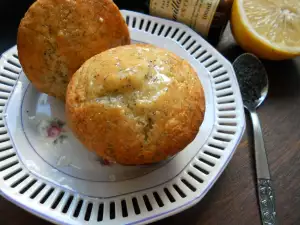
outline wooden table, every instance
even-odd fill
[[[300,225],[300,58],[278,62],[264,61],[269,76],[270,86],[268,98],[258,111],[262,124],[266,149],[268,154],[270,169],[276,194],[276,204],[279,224],[286,225]],[[253,225],[260,224],[259,212],[256,192],[252,143],[249,120],[247,123],[247,131],[230,163],[216,183],[200,203],[181,213],[155,223],[152,225],[163,225],[167,224],[178,225],[184,224],[193,225]],[[50,224],[28,213],[0,197],[0,225],[29,225],[39,224],[43,225]],[[24,10],[20,9],[11,26],[0,24],[2,29],[0,37],[0,52],[15,44],[15,38],[17,23]],[[228,28],[217,49],[231,61],[243,51],[235,43]],[[7,0],[6,7],[8,14],[14,12],[12,0]],[[3,13],[0,17],[1,24],[3,20]],[[0,10],[4,8],[1,1]]]

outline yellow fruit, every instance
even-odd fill
[[[238,44],[245,50],[253,53],[262,58],[273,60],[278,60],[291,58],[300,55],[300,0],[235,0],[233,4],[231,19],[231,28],[234,36]]]

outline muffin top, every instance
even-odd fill
[[[68,86],[66,110],[69,125],[77,136],[87,148],[110,160],[123,164],[143,164],[156,162],[165,159],[181,150],[194,139],[204,118],[205,102],[203,89],[196,73],[187,61],[166,50],[149,45],[128,45],[111,49],[95,56],[85,62],[72,78]]]
[[[122,17],[118,8],[111,0],[36,0],[28,10],[21,22],[19,26],[17,43],[20,62],[26,75],[38,90],[59,98],[64,100],[67,85],[71,76],[85,61],[96,54],[113,47],[130,43],[128,28]]]

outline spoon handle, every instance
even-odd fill
[[[254,135],[254,141],[255,159],[257,179],[257,191],[259,198],[260,211],[261,215],[262,225],[275,225],[276,223],[275,199],[274,191],[271,183],[266,152],[265,150],[262,132],[258,116],[255,110],[249,110],[252,122]]]
[[[273,188],[270,179],[266,179],[258,178],[257,181],[257,190],[259,198],[260,211],[262,223],[264,225],[274,225],[276,224],[276,220],[275,201],[275,197]]]
[[[251,118],[253,127],[254,137],[254,142],[255,158],[256,168],[257,178],[270,179],[270,176],[268,164],[266,152],[265,150],[263,137],[261,128],[258,116],[255,110],[251,110],[250,113]]]

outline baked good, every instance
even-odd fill
[[[83,63],[92,56],[110,48],[130,43],[128,28],[117,6],[110,0],[37,0],[30,7],[19,25],[17,42],[19,59],[25,73],[34,86],[40,91],[64,100],[67,86],[70,78]]]
[[[68,86],[66,100],[66,113],[68,124],[77,137],[89,150],[94,151],[101,157],[121,164],[130,165],[147,164],[161,161],[185,148],[195,137],[204,118],[205,106],[205,100],[202,86],[196,73],[189,63],[169,51],[149,45],[129,45],[113,48],[101,53],[87,60],[73,76]]]

